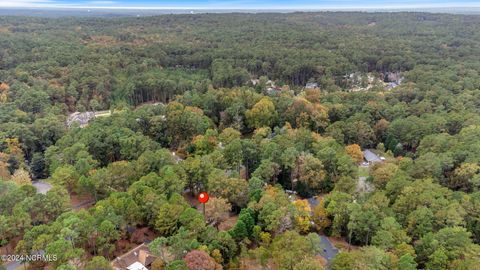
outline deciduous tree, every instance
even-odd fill
[[[224,221],[229,217],[229,213],[231,209],[231,205],[225,199],[221,198],[217,198],[213,197],[215,198],[210,198],[208,202],[205,205],[205,214],[207,222],[215,226]]]
[[[355,162],[359,163],[363,161],[363,153],[361,150],[360,146],[357,144],[353,144],[345,147],[345,149],[347,153]]]
[[[272,101],[269,97],[264,97],[255,104],[252,109],[246,111],[245,115],[246,115],[247,122],[251,128],[271,127],[275,123],[277,119],[277,114],[274,103]]]
[[[216,261],[205,252],[200,250],[194,250],[187,253],[187,254],[184,259],[185,263],[190,270],[215,270],[216,268]]]

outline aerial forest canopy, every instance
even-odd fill
[[[480,263],[480,48],[480,16],[416,13],[373,13],[323,12],[319,13],[199,14],[119,18],[63,18],[0,17],[0,254],[59,254],[55,262],[29,262],[30,269],[96,269],[111,269],[110,262],[144,241],[155,258],[151,269],[285,269],[289,270],[332,269],[476,269]],[[205,190],[212,196],[202,212],[194,197]],[[332,241],[340,251],[336,256],[325,255],[324,241]],[[31,183],[52,186],[44,193]],[[148,242],[139,235],[152,235]]]

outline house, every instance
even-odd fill
[[[305,87],[307,89],[314,89],[318,88],[318,83],[307,83]]]
[[[266,94],[273,95],[280,93],[282,90],[282,88],[278,86],[274,86],[272,87],[268,87],[266,91],[268,93]]]
[[[79,113],[81,112],[76,112],[71,114],[70,114],[68,118],[67,119],[67,126],[70,127],[75,123],[77,123],[80,127],[84,127],[88,125],[89,121],[90,121],[95,118],[95,113],[93,112],[87,112]]]
[[[156,256],[152,255],[147,245],[141,243],[141,245],[133,249],[121,256],[114,259],[111,263],[112,268],[115,270],[148,270],[156,258]]]
[[[144,265],[139,262],[136,262],[126,268],[129,270],[148,270]]]
[[[103,117],[110,116],[111,112],[107,110],[105,111],[99,111],[95,112],[91,111],[85,112],[75,112],[69,115],[66,123],[68,127],[70,127],[76,123],[82,128],[87,126],[90,121],[98,117]]]
[[[363,151],[364,159],[370,164],[378,162],[382,162],[382,161],[381,157],[380,157],[370,150],[369,151],[368,149]]]

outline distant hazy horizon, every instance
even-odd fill
[[[240,10],[294,10],[298,11],[315,10],[364,10],[387,9],[440,9],[463,8],[480,8],[480,1],[464,0],[460,1],[442,0],[395,0],[391,1],[379,0],[324,0],[320,1],[310,0],[299,0],[294,2],[286,0],[269,0],[263,1],[241,0],[149,0],[134,1],[130,0],[22,0],[0,0],[0,8],[38,8],[82,9],[133,10]]]
[[[112,8],[77,8],[31,7],[19,7],[13,8],[0,6],[0,16],[29,16],[52,17],[74,16],[91,17],[111,17],[134,16],[149,16],[169,14],[191,14],[214,13],[280,13],[303,12],[418,12],[441,13],[459,14],[476,15],[480,15],[480,7],[476,7],[426,8],[339,8],[311,9],[284,9],[276,8],[240,9],[222,9],[218,8],[206,9],[148,9],[124,8],[120,9]]]

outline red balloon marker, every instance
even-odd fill
[[[198,196],[198,201],[203,204],[207,203],[209,199],[209,196],[207,192],[201,192]]]

